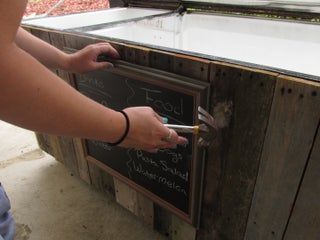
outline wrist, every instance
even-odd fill
[[[117,139],[116,140],[109,143],[110,146],[116,146],[121,144],[127,137],[130,130],[130,121],[128,116],[126,112],[122,111],[119,111],[118,114],[120,114],[122,119],[120,126],[121,125],[122,125],[122,129],[119,134]]]
[[[73,54],[64,53],[63,51],[62,55],[62,59],[60,69],[67,71],[73,71]]]

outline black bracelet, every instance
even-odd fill
[[[122,143],[127,136],[129,132],[130,127],[130,123],[128,115],[123,111],[122,110],[118,112],[122,113],[126,120],[126,128],[124,133],[120,139],[114,143],[108,143],[109,146],[116,146]]]

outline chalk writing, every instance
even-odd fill
[[[150,104],[167,113],[168,114],[172,113],[178,116],[183,116],[183,100],[182,98],[178,99],[180,100],[179,105],[176,105],[168,101],[162,100],[160,99],[162,92],[160,91],[150,89],[146,88],[141,88],[144,92],[145,90],[145,95],[146,103],[149,104]]]
[[[133,160],[133,170],[137,173],[149,179],[157,182],[164,185],[170,189],[171,189],[177,192],[181,193],[186,196],[187,194],[185,189],[174,181],[171,181],[166,178],[167,177],[161,176],[160,176],[156,173],[152,172],[152,170],[143,168],[142,164],[134,162]]]
[[[90,85],[96,89],[99,89],[104,90],[104,85],[103,81],[99,80],[95,78],[85,78],[87,79],[82,79],[78,80],[78,83],[82,84],[86,84],[87,86]]]
[[[162,160],[162,161],[160,160],[162,170],[166,172],[170,172],[173,175],[175,175],[179,177],[185,181],[188,182],[189,178],[188,180],[188,172],[186,172],[184,173],[179,170],[176,169],[178,168],[170,168],[167,164],[167,162]]]
[[[156,161],[149,157],[145,156],[144,157],[143,151],[139,150],[137,150],[136,153],[137,159],[142,160],[142,161],[151,165],[155,167],[159,167],[159,165]]]
[[[78,89],[79,87],[80,92],[86,92],[92,95],[99,96],[107,98],[112,99],[111,95],[105,92],[106,91],[98,90],[96,89],[91,87],[90,85],[82,84],[78,84]],[[84,89],[86,90],[81,90]]]
[[[159,149],[159,152],[161,152],[169,155],[171,158],[170,158],[173,163],[177,163],[183,160],[183,155],[181,153],[175,152],[170,149]]]

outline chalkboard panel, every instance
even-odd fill
[[[110,147],[105,143],[92,140],[86,140],[85,145],[88,156],[102,163],[115,175],[135,187],[142,190],[155,201],[169,208],[193,224],[195,216],[194,208],[198,209],[198,202],[201,190],[201,169],[203,156],[194,144],[196,139],[191,135],[186,134],[190,144],[183,146],[179,146],[175,149],[163,149],[154,154],[134,149],[126,149],[118,147]],[[134,106],[150,106],[160,115],[169,118],[169,123],[191,125],[196,124],[196,109],[198,105],[205,106],[208,84],[195,82],[186,78],[176,79],[176,76],[154,70],[137,68],[127,64],[120,64],[112,70],[96,72],[84,75],[76,75],[76,87],[81,93],[106,106],[118,110]]]

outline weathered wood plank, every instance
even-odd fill
[[[320,136],[319,125],[318,132],[310,157],[309,161],[299,193],[290,219],[286,233],[284,239],[287,240],[316,240],[320,239],[320,206],[319,202],[320,196]]]
[[[115,190],[114,181],[113,177],[104,171],[94,164],[92,162],[88,161],[88,165],[90,176],[91,182],[94,187],[99,190],[115,198]]]
[[[154,211],[153,202],[149,199],[147,198],[143,195],[137,192],[137,204],[136,209],[134,213],[136,215],[145,223],[151,227],[152,228],[153,228],[154,222]]]
[[[208,151],[208,157],[205,169],[204,196],[202,204],[201,225],[197,235],[197,239],[228,239],[232,240],[243,239],[245,231],[247,218],[249,211],[261,155],[262,147],[269,117],[276,80],[276,75],[270,73],[238,68],[234,66],[224,65],[220,63],[212,63],[210,73],[212,93],[210,113],[215,117],[220,128],[214,141]]]
[[[77,157],[73,142],[73,139],[69,137],[58,137],[58,143],[57,143],[59,150],[61,153],[61,159],[63,159],[63,161],[62,161],[66,167],[70,172],[76,176],[80,176],[79,172],[78,163]]]
[[[76,157],[80,178],[89,184],[91,184],[91,181],[89,171],[88,162],[85,156],[84,148],[83,147],[82,140],[78,138],[74,138],[73,141]]]
[[[129,187],[129,186],[115,178],[114,179],[115,189],[116,199],[119,204],[137,216],[144,222],[150,226],[153,227],[154,217],[153,206],[153,202],[139,193],[135,190]]]
[[[180,55],[176,54],[174,57],[173,70],[174,73],[193,78],[207,82],[209,79],[209,71],[210,61],[202,59]]]
[[[60,148],[58,137],[53,135],[46,134],[40,133],[36,133],[36,137],[40,148],[41,149],[52,156],[58,161],[62,163],[64,163],[64,158],[63,160],[62,154]]]
[[[149,66],[150,64],[150,60],[149,58],[150,54],[150,50],[146,48],[136,48],[135,51],[135,64],[137,64],[143,66]]]
[[[174,54],[167,53],[159,51],[153,50],[151,50],[150,55],[150,67],[161,70],[169,72],[173,72],[174,56]]]
[[[196,238],[197,229],[182,220],[171,213],[167,210],[155,204],[154,207],[154,229],[171,240],[195,240]]]
[[[49,37],[51,45],[52,45],[57,48],[61,50],[63,50],[66,45],[64,37],[64,35],[58,32],[47,32],[49,33]]]
[[[51,135],[49,136],[50,146],[52,150],[52,154],[51,154],[55,159],[63,164],[65,164],[66,159],[65,161],[59,142],[60,140],[58,136]]]
[[[171,239],[174,240],[195,240],[196,238],[196,228],[187,223],[174,215],[172,215],[171,230],[172,228],[172,235]]]
[[[44,30],[38,29],[33,29],[35,28],[31,29],[30,28],[30,32],[35,36],[39,38],[48,43],[50,43],[50,37],[48,32]]]
[[[85,37],[72,34],[63,34],[64,39],[66,47],[75,49],[79,50],[87,46],[88,45],[93,44],[99,42],[97,39],[93,38]]]
[[[52,153],[50,149],[50,147],[49,136],[47,134],[35,133],[36,134],[36,138],[39,146],[40,148],[41,149],[47,153],[50,154]]]
[[[124,60],[131,63],[135,63],[136,55],[136,53],[135,48],[131,47],[125,47],[124,50],[124,56],[121,57],[123,57],[123,61]]]
[[[167,210],[161,207],[156,204],[154,204],[154,229],[160,233],[165,236],[169,239],[172,239],[172,214]]]
[[[254,240],[282,239],[284,232],[295,198],[303,172],[319,121],[320,111],[320,100],[319,95],[320,83],[314,83],[298,79],[288,78],[283,76],[278,78],[270,117],[265,141],[262,154],[261,162],[248,222],[245,239]]]
[[[123,46],[120,49],[118,44],[118,46],[114,44],[112,45],[118,50],[120,55],[122,58],[122,60],[124,60],[128,62],[143,66],[148,66],[150,65],[149,54],[150,53],[149,49],[141,47]]]

